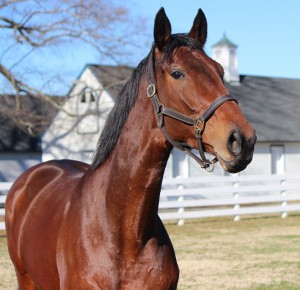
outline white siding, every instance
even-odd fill
[[[112,98],[101,86],[90,70],[86,69],[77,83],[70,95],[71,96],[62,107],[67,113],[62,110],[58,113],[51,125],[45,134],[42,141],[43,153],[42,159],[45,161],[53,159],[71,159],[78,160],[90,163],[92,154],[95,149],[97,142],[104,125],[106,118],[114,103]],[[92,89],[95,93],[95,101],[93,102],[87,97],[85,102],[81,102],[82,94],[85,88]],[[92,115],[85,114],[92,111]]]
[[[239,82],[238,66],[237,49],[226,45],[227,46],[217,46],[213,48],[213,53],[212,58],[216,61],[221,64],[224,70],[224,78],[226,82]]]
[[[271,174],[271,163],[270,144],[268,143],[259,143],[261,142],[257,143],[256,142],[254,154],[252,162],[248,165],[246,169],[239,174],[243,175],[248,175],[267,174]]]
[[[271,151],[271,146],[277,146],[279,145],[284,147],[284,172],[288,174],[292,174],[299,173],[300,169],[300,142],[280,143],[278,144],[276,143],[258,142],[255,146],[254,156],[252,161],[245,170],[238,174],[243,175],[271,174],[271,158],[272,160]],[[226,174],[218,162],[215,166],[215,170],[211,173],[209,173],[204,170],[200,168],[196,161],[189,157],[184,160],[186,161],[188,168],[188,176],[195,177],[199,176],[222,175]],[[168,176],[176,176],[174,170],[172,175],[170,174],[171,168],[175,166],[170,164],[171,161],[169,161],[167,166]],[[176,154],[186,154],[180,151]]]
[[[298,174],[300,171],[300,142],[292,142],[288,143],[285,143],[285,161],[286,173],[289,174]]]
[[[271,173],[274,174],[284,174],[285,172],[285,157],[284,146],[282,145],[271,145],[270,149],[271,159]]]
[[[78,119],[77,130],[77,134],[95,134],[99,132],[99,124],[98,120],[99,112],[99,102],[101,94],[97,91],[93,91],[89,88],[86,88],[82,93],[76,96],[76,114]]]
[[[164,176],[164,178],[170,178],[174,177],[173,174],[173,154],[171,153],[167,163],[167,165],[165,169]]]
[[[271,174],[272,166],[271,162],[272,158],[271,153],[271,146],[283,146],[284,150],[283,149],[284,157],[283,155],[284,168],[284,172],[280,172],[282,173],[291,174],[295,174],[299,173],[300,169],[300,142],[296,142],[268,143],[264,142],[264,143],[259,142],[255,146],[254,158],[250,164],[247,168],[242,174],[249,174],[247,175],[256,174]]]

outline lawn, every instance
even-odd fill
[[[192,289],[196,290],[201,289],[259,290],[293,290],[300,289],[300,215],[294,215],[284,219],[273,217],[266,218],[260,217],[243,219],[239,222],[234,222],[230,219],[203,219],[187,223],[183,226],[167,225],[167,228],[174,245],[180,269],[181,270],[178,290]],[[17,289],[14,273],[6,248],[6,239],[2,232],[0,239],[0,289]]]

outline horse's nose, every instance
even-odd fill
[[[227,147],[230,154],[234,156],[236,156],[240,154],[243,151],[245,143],[245,138],[243,134],[238,130],[233,130],[229,136],[227,143]]]

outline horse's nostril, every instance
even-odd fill
[[[242,152],[244,145],[244,137],[240,132],[235,130],[230,135],[227,143],[227,147],[230,153],[235,156],[240,154]]]

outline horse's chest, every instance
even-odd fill
[[[135,258],[124,260],[124,264],[120,270],[121,287],[118,289],[156,289],[154,290],[176,289],[179,274],[176,260],[174,255],[173,248],[166,245],[158,246],[156,240],[148,242]]]
[[[134,289],[157,290],[176,289],[178,278],[178,268],[174,254],[173,249],[166,246],[157,246],[156,242],[149,242],[139,251],[134,254],[134,250],[121,252],[123,251],[110,252],[108,247],[101,247],[101,250],[90,254],[86,253],[77,259],[77,267],[78,273],[74,276],[74,268],[70,272],[70,276],[65,280],[68,285],[65,289],[72,289],[72,287],[80,285],[89,289],[106,289],[117,290]]]

